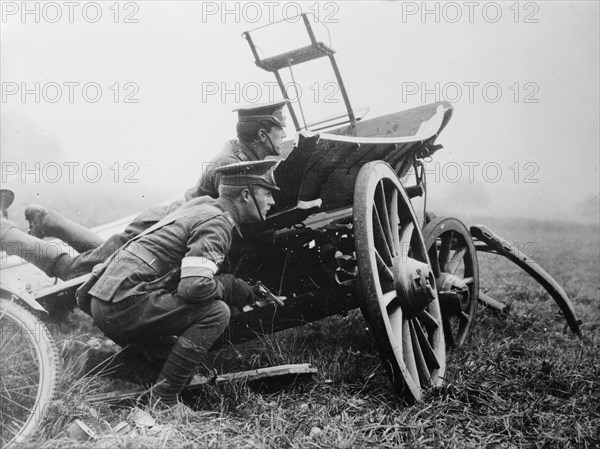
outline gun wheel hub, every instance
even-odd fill
[[[400,260],[396,260],[393,267],[395,288],[399,301],[404,312],[408,316],[413,317],[424,310],[432,300],[436,297],[434,276],[432,271],[428,264],[419,261],[411,258],[409,258],[404,262]]]

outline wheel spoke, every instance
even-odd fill
[[[414,224],[411,222],[407,222],[402,228],[400,231],[400,256],[402,257],[401,261],[405,261],[408,259],[408,255],[410,248],[410,244],[414,230]]]
[[[395,290],[394,290],[383,294],[383,295],[380,302],[387,309],[390,305],[397,297]]]
[[[433,244],[429,251],[429,256],[430,262],[434,276],[437,279],[441,275],[441,271],[439,261],[437,248]]]
[[[0,347],[0,351],[2,351],[4,352],[5,347],[7,347],[13,340],[16,336],[22,334],[19,332],[14,332],[13,334],[8,341],[4,341],[4,339],[2,339],[3,341]],[[3,334],[3,335],[8,331],[2,328]]]
[[[22,357],[20,356],[26,353],[30,355],[34,354],[33,348],[29,347],[25,347],[24,349],[16,353],[12,353],[7,357],[2,359],[4,364],[9,364],[8,362],[13,359]],[[11,369],[15,368],[11,363]],[[2,351],[5,352],[9,352],[7,351]]]
[[[399,210],[398,205],[399,194],[397,190],[394,189],[388,197],[389,197],[388,209],[389,213],[390,223],[396,256],[397,255],[401,254],[400,237],[399,238],[400,223],[398,211]]]
[[[442,272],[447,272],[447,265],[449,258],[453,237],[453,231],[448,231],[442,235],[438,258],[440,266]]]
[[[3,395],[2,398],[3,400],[7,400],[17,406],[25,410],[29,410],[30,406],[31,405],[28,405],[26,406],[21,403],[19,403],[6,396]]]
[[[447,265],[447,271],[451,274],[455,275],[457,270],[468,251],[467,245],[455,250],[453,255],[449,261]]]
[[[11,422],[16,422],[20,424],[21,425],[25,424],[25,421],[19,419],[13,416],[10,417]],[[5,416],[5,414],[0,414],[0,418],[1,417]],[[13,428],[17,430],[19,429],[17,428]],[[5,441],[4,439],[1,441]],[[6,416],[8,416],[7,414]],[[2,447],[4,447],[3,445]]]
[[[418,342],[422,348],[423,354],[428,366],[432,369],[436,369],[440,367],[440,364],[435,353],[428,340],[423,330],[420,325],[416,325],[414,328],[418,338]]]
[[[395,251],[390,221],[390,217],[387,206],[387,200],[382,180],[380,181],[376,193],[375,204],[379,206],[375,208],[379,212],[380,209],[379,217],[388,246],[391,250],[392,255],[395,256]],[[380,196],[379,201],[377,200],[377,196]],[[377,192],[380,192],[380,195],[377,195]]]
[[[29,390],[35,388],[37,388],[37,384],[32,384],[20,387],[3,388],[2,390],[10,393],[11,392],[17,392],[21,390]],[[22,379],[22,377],[19,378]]]
[[[421,384],[424,385],[430,385],[431,381],[431,376],[420,345],[418,337],[415,330],[415,326],[413,323],[413,320],[409,320],[408,325],[410,332],[412,344],[412,348],[416,366]]]
[[[412,339],[410,334],[410,330],[407,324],[407,321],[403,319],[400,307],[395,312],[389,315],[390,319],[390,323],[394,323],[396,327],[393,328],[401,331],[402,343],[401,347],[402,349],[402,354],[405,365],[408,372],[413,381],[420,387],[420,382],[412,345]]]
[[[25,362],[18,365],[11,365],[10,368],[11,371],[14,372],[18,369],[25,366],[31,366],[31,374],[37,375],[38,371],[38,364],[37,360],[30,360]],[[24,377],[25,372],[19,375]],[[3,363],[5,363],[4,361],[3,359]]]
[[[388,265],[377,250],[375,250],[375,252],[377,267],[378,271],[383,278],[384,276],[385,280],[387,280],[393,283],[394,279],[393,274]]]
[[[375,243],[376,249],[381,250],[383,253],[384,260],[388,266],[392,264],[393,257],[387,242],[384,233],[382,225],[377,208],[378,207],[373,206],[373,218],[374,230],[373,235]]]
[[[430,332],[432,332],[439,328],[439,324],[437,320],[430,314],[425,310],[422,310],[418,315],[419,319],[428,330]]]
[[[390,313],[386,313],[387,318],[389,322],[391,333],[389,334],[390,342],[395,351],[402,353],[403,343],[403,333],[402,329],[403,321],[403,314],[401,308],[396,308]]]
[[[14,396],[18,396],[20,398],[27,398],[34,399],[38,396],[24,393],[18,393],[14,388],[10,388],[10,389],[3,390],[7,393],[15,392]],[[12,395],[5,396],[7,395],[0,395],[0,397],[10,398],[11,396]],[[32,386],[29,386],[29,390],[35,388],[36,390],[38,389]]]
[[[456,345],[449,319],[447,315],[443,314],[442,313],[443,327],[444,333],[447,346],[452,348],[456,347]]]

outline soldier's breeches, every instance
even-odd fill
[[[222,301],[209,301],[206,308],[207,314],[187,329],[179,338],[173,347],[160,373],[155,393],[166,405],[173,405],[177,400],[177,396],[188,382],[195,372],[197,367],[205,361],[208,350],[225,329],[221,324],[229,321],[229,309]]]
[[[72,258],[69,268],[68,278],[70,279],[91,272],[94,266],[103,262],[123,245],[131,239],[131,235],[124,233],[120,233],[112,236],[96,248],[82,253]]]
[[[18,229],[8,220],[2,219],[0,226],[0,234],[1,250],[10,255],[16,255],[35,265],[51,277],[56,277],[66,280],[91,272],[94,266],[105,261],[111,255],[124,244],[131,239],[132,235],[126,232],[113,235],[96,248],[79,254],[75,252],[69,253],[65,252],[58,242],[40,239]]]
[[[81,253],[73,258],[69,267],[68,279],[73,278],[85,274],[90,273],[95,266],[103,262],[126,243],[152,225],[157,221],[134,221],[122,232],[113,235],[96,247],[90,250]]]
[[[161,291],[149,293],[142,297],[131,297],[114,304],[94,298],[91,305],[92,315],[96,323],[104,333],[120,345],[134,344],[146,347],[150,350],[152,345],[158,338],[171,335],[179,336],[178,340],[171,350],[159,376],[160,385],[156,386],[156,392],[166,404],[173,404],[178,394],[194,373],[197,366],[204,362],[208,350],[223,332],[229,323],[230,311],[227,305],[222,301],[212,300],[194,303],[185,301],[175,295]]]

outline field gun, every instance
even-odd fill
[[[295,140],[287,143],[274,176],[282,190],[276,197],[276,205],[263,224],[252,232],[236,275],[255,282],[262,300],[234,315],[222,340],[235,343],[360,308],[368,322],[397,394],[410,402],[421,400],[426,389],[441,385],[446,367],[446,347],[461,348],[474,326],[479,302],[502,308],[500,301],[480,292],[477,252],[490,252],[507,257],[539,281],[558,304],[571,330],[580,335],[580,323],[565,292],[540,266],[483,225],[469,228],[455,217],[438,217],[426,209],[417,215],[410,200],[428,195],[424,164],[442,147],[437,139],[452,117],[453,107],[449,102],[439,102],[370,119],[353,110],[331,47],[317,41],[306,14],[301,16],[311,42],[305,47],[268,58],[259,58],[252,32],[244,32],[258,67],[274,73],[284,98],[289,98],[279,71],[322,57],[329,58],[347,110],[343,115],[307,124],[299,103],[288,105],[297,132]],[[2,442],[5,446],[30,436],[42,420],[57,387],[59,358],[52,336],[44,324],[44,318],[75,307],[74,292],[88,275],[64,282],[47,278],[40,270],[15,257],[3,258],[0,308],[3,396],[13,398],[2,402]],[[128,218],[102,228],[105,237],[123,228]],[[407,185],[408,173],[414,174],[414,184]]]

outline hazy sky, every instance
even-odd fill
[[[366,119],[447,98],[455,107],[453,119],[437,141],[445,146],[429,164],[430,202],[438,208],[467,212],[563,219],[598,218],[599,166],[599,2],[456,2],[444,3],[400,2],[251,2],[247,3],[199,2],[2,2],[1,43],[1,116],[3,180],[17,186],[24,174],[26,182],[37,182],[39,189],[96,188],[100,198],[107,183],[116,184],[122,197],[135,194],[133,188],[163,189],[165,199],[182,192],[198,178],[204,161],[209,161],[227,139],[234,138],[235,114],[230,111],[240,104],[279,99],[272,75],[257,68],[242,32],[285,18],[289,20],[256,32],[256,42],[266,56],[307,44],[300,22],[290,18],[301,11],[314,13],[312,20],[318,38],[333,46],[353,108],[370,107]],[[310,121],[344,110],[328,65],[323,61],[295,71],[305,112]]]

